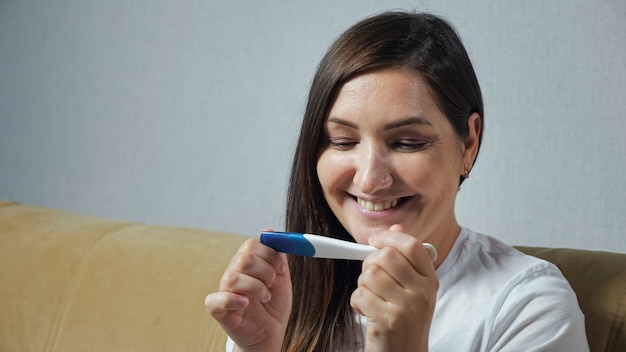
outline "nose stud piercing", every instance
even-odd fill
[[[392,177],[390,173],[388,172],[384,172],[381,178],[381,183],[385,185],[391,183],[392,181]]]

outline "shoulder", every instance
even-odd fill
[[[567,350],[560,347],[585,344],[584,319],[580,311],[575,294],[557,267],[551,263],[525,254],[490,236],[463,229],[444,264],[437,271],[440,276],[440,289],[436,314],[437,320],[432,322],[436,330],[432,337],[440,341],[458,341],[450,338],[450,325],[455,326],[455,321],[474,321],[471,328],[464,323],[451,331],[475,345],[483,346],[484,350],[503,351],[527,350],[528,346],[542,346],[547,348],[537,350]]]
[[[584,318],[578,304],[576,296],[569,283],[555,265],[547,261],[525,254],[498,240],[482,234],[473,233],[470,240],[473,254],[490,258],[491,266],[500,268],[493,273],[497,276],[502,274],[502,285],[492,308],[491,332],[489,344],[492,350],[512,350],[523,345],[530,346],[542,342],[547,350],[556,348],[560,350],[564,346],[579,348],[586,344],[584,329]]]
[[[491,283],[501,287],[505,285],[515,285],[515,282],[523,280],[527,277],[536,277],[537,273],[548,272],[560,273],[557,267],[549,262],[523,253],[509,245],[495,238],[464,228],[450,253],[450,259],[447,264],[450,268],[443,268],[442,271],[449,271],[460,280],[469,276],[474,280],[483,276]]]
[[[476,305],[484,304],[484,300],[490,301],[489,305],[493,310],[492,315],[497,316],[503,311],[514,310],[517,304],[524,305],[533,300],[538,300],[537,306],[544,304],[547,308],[554,304],[551,299],[558,301],[561,297],[566,304],[574,302],[577,309],[576,297],[568,282],[557,267],[548,261],[524,254],[511,246],[489,236],[465,229],[450,254],[449,268],[445,268],[441,273],[440,285],[448,294],[463,295],[478,294]],[[442,292],[442,296],[447,293]]]
[[[587,345],[584,322],[584,317],[579,307],[576,295],[567,281],[555,266],[548,264],[541,264],[533,267],[526,271],[521,272],[510,281],[494,304],[490,323],[491,329],[489,344],[494,351],[515,350],[523,346],[537,346],[537,350],[554,350],[583,351]]]

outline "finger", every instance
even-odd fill
[[[410,262],[414,269],[423,275],[428,276],[435,276],[435,269],[428,251],[423,245],[421,241],[414,237],[407,234],[395,231],[391,231],[391,229],[396,228],[394,224],[388,231],[385,231],[371,237],[369,241],[370,245],[378,248],[391,247],[398,251]]]
[[[254,238],[247,241],[243,243],[244,250],[249,249],[253,251],[257,255],[262,258],[276,269],[277,272],[282,273],[286,272],[286,255],[278,252],[272,248],[261,243],[258,239]]]
[[[230,311],[233,311],[245,309],[249,304],[249,300],[247,297],[232,293],[228,292],[216,292],[210,294],[206,296],[205,301],[205,306],[208,312],[214,317],[218,317],[227,313]]]
[[[239,250],[233,257],[227,267],[226,272],[237,272],[259,279],[267,286],[270,287],[277,274],[286,272],[286,258],[272,249],[262,244],[257,239],[250,239],[243,243]]]
[[[244,316],[250,302],[246,297],[226,292],[216,292],[208,295],[205,299],[205,305],[207,310],[210,314],[222,327],[227,333],[238,328],[242,322]]]
[[[233,271],[227,271],[222,277],[220,281],[220,292],[229,292],[245,296],[259,301],[265,303],[271,299],[271,293],[268,286],[261,280],[256,277],[248,275],[244,273]]]
[[[261,244],[257,239],[250,239],[244,242],[229,264],[220,282],[219,290],[238,294],[266,303],[271,299],[272,295],[270,289],[278,275],[288,274],[287,269],[287,260],[285,255],[277,252],[270,248]]]
[[[388,229],[391,231],[399,232],[401,233],[405,233],[405,231],[402,225],[398,224],[394,224]]]
[[[369,282],[383,280],[381,285],[391,285],[398,286],[402,288],[407,288],[412,284],[419,280],[421,274],[415,270],[411,262],[401,253],[397,249],[390,247],[386,247],[372,254],[363,262],[362,272],[361,276]]]
[[[438,258],[438,254],[436,249],[432,244],[422,243],[422,245],[426,248],[429,253],[432,262],[436,262]],[[402,233],[406,233],[402,225],[396,224],[395,224],[391,226],[389,230]]]
[[[352,308],[359,314],[369,319],[380,315],[380,312],[386,311],[385,307],[386,305],[385,301],[370,290],[365,287],[357,287],[353,292],[350,299],[350,303]]]
[[[366,266],[362,272],[358,279],[358,286],[366,288],[386,302],[393,302],[397,303],[402,301],[406,297],[408,292],[413,290],[422,283],[421,276],[411,269],[408,262],[404,260],[403,270],[391,270],[395,275],[390,273],[388,268],[375,263]]]
[[[412,312],[428,311],[429,307],[434,306],[439,285],[437,279],[421,275],[412,269],[408,261],[402,259],[403,264],[402,266],[370,264],[363,270],[357,282],[359,288],[363,288],[368,290],[386,303],[385,309],[388,314],[394,315],[413,314]],[[387,251],[391,253],[396,253],[396,257],[403,257],[395,250],[387,247],[379,252]],[[391,271],[388,267],[392,267]]]

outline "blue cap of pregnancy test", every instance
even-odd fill
[[[296,255],[305,256],[313,256],[315,253],[315,247],[304,237],[302,233],[284,232],[273,232],[267,231],[261,233],[260,242],[270,247],[279,252]]]

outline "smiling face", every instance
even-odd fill
[[[450,123],[438,107],[425,80],[415,71],[408,69],[384,69],[359,75],[342,85],[324,127],[325,140],[318,155],[317,172],[326,201],[343,226],[360,243],[367,243],[370,235],[387,229],[394,224],[401,224],[407,233],[436,245],[452,242],[460,230],[453,210],[459,183],[459,176],[463,174],[465,165],[471,168],[476,152],[480,120],[475,113],[470,120],[470,136],[463,140],[455,133]]]

